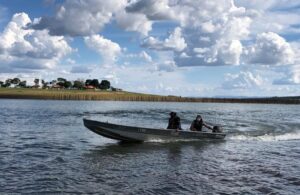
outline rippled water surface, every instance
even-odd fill
[[[0,100],[0,194],[15,193],[31,194],[49,193],[118,194],[272,194],[300,194],[300,106],[292,105],[234,104],[196,103],[158,103],[136,102],[109,102],[59,101],[15,100]],[[187,128],[197,113],[202,114],[204,119],[209,123],[222,125],[228,134],[224,141],[215,141],[197,142],[193,141],[177,142],[165,142],[161,140],[155,140],[141,144],[122,144],[112,140],[104,138],[91,132],[84,127],[82,121],[83,117],[129,125],[166,128],[169,111],[176,111],[182,119],[183,127]]]

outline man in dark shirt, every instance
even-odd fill
[[[207,128],[212,130],[212,128],[206,124],[204,122],[201,116],[202,115],[197,115],[196,119],[193,121],[190,127],[190,130],[193,131],[202,131],[202,127],[205,126]]]
[[[180,119],[177,115],[176,112],[171,112],[170,115],[169,121],[167,129],[173,129],[182,130],[181,125]]]

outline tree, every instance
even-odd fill
[[[56,84],[58,82],[56,80],[52,80],[52,82],[51,80],[49,84],[52,85]]]
[[[63,86],[66,88],[70,88],[72,85],[73,84],[69,81],[65,81]]]
[[[56,83],[56,84],[62,87],[64,87],[65,83],[66,82],[60,82]]]
[[[107,80],[102,80],[99,86],[100,89],[102,89],[106,90],[110,88],[111,86],[110,82]]]
[[[99,84],[99,83],[98,79],[93,79],[90,83],[90,85],[95,86],[93,87],[98,88]]]
[[[0,81],[0,86],[1,88],[4,84],[4,82],[2,81]]]
[[[40,80],[38,79],[34,79],[35,86],[38,86]]]
[[[73,87],[77,89],[82,89],[84,86],[84,82],[79,80],[75,80],[77,81],[74,81]]]
[[[7,79],[5,82],[5,84],[9,84],[10,85],[12,81],[12,79]]]
[[[17,85],[21,82],[19,78],[15,78],[11,80],[11,83]]]
[[[19,84],[20,87],[25,88],[26,87],[26,83],[28,82],[24,81],[21,81]]]
[[[67,81],[66,79],[62,78],[57,78],[58,83],[59,82],[62,82],[63,83]]]
[[[44,82],[46,81],[42,80],[42,87],[45,88],[43,89],[48,88],[49,82]]]
[[[89,86],[92,80],[91,79],[87,79],[85,82],[86,87],[88,84]]]

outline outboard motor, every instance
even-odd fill
[[[215,133],[222,133],[223,131],[222,127],[218,126],[213,126],[213,128],[212,132]]]

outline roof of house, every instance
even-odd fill
[[[95,89],[95,87],[91,85],[88,85],[84,87],[87,89]]]

